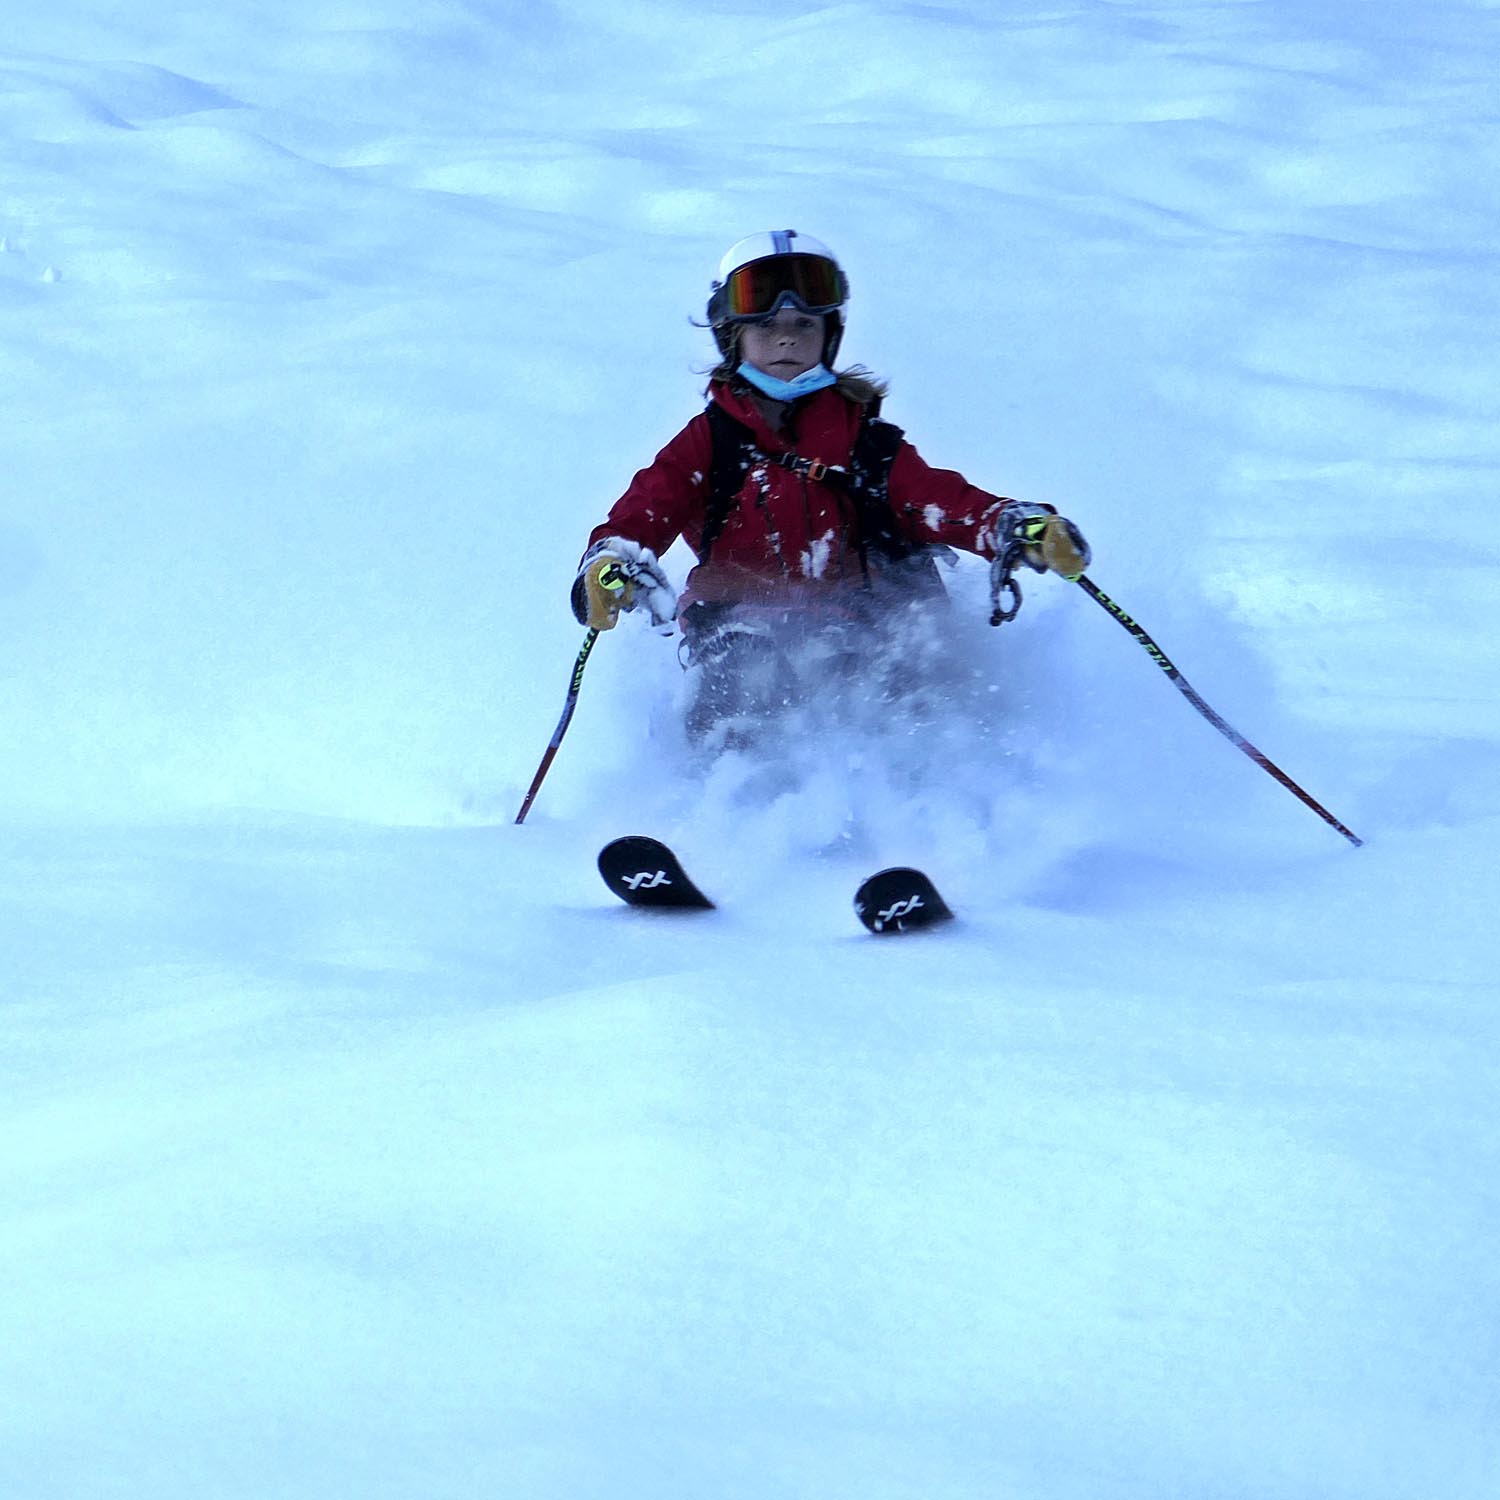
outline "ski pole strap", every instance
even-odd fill
[[[990,567],[990,580],[992,609],[990,620],[991,626],[998,626],[1016,618],[1023,602],[1021,589],[1013,573],[1021,557],[1020,544],[1013,544],[992,560]]]
[[[1157,643],[1127,612],[1081,573],[1075,582],[1119,623],[1146,651],[1182,694],[1213,727],[1357,848],[1364,842],[1227,722],[1201,697]]]

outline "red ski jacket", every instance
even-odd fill
[[[636,475],[603,524],[590,533],[589,546],[613,535],[631,540],[661,555],[681,536],[701,559],[689,576],[681,602],[808,602],[865,582],[852,505],[846,492],[776,464],[752,464],[704,563],[703,534],[707,510],[713,439],[707,414],[700,412]],[[898,530],[913,544],[943,544],[992,557],[985,533],[1005,499],[975,487],[956,471],[930,467],[910,443],[903,442],[890,469],[888,494]],[[710,397],[753,432],[758,447],[769,456],[788,452],[835,467],[848,465],[864,409],[832,386],[799,400],[791,410],[792,432],[778,436],[748,394],[716,381]]]

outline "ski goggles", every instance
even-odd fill
[[[840,308],[847,299],[847,283],[840,268],[826,257],[808,254],[789,254],[752,261],[733,270],[714,296],[716,319],[745,320],[766,317],[789,303],[809,313],[824,314]]]

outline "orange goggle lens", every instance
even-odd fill
[[[812,313],[825,313],[840,307],[846,299],[844,279],[837,265],[822,256],[794,254],[762,259],[737,268],[727,278],[724,288],[724,312],[731,318],[765,317],[787,300]]]

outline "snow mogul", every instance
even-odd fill
[[[576,618],[596,631],[611,629],[621,613],[645,605],[657,626],[682,630],[681,656],[692,682],[686,728],[692,738],[718,744],[748,743],[762,724],[817,689],[811,659],[845,677],[861,671],[861,647],[889,640],[892,619],[947,602],[934,558],[955,548],[979,555],[1008,574],[1018,564],[1076,579],[1089,563],[1089,549],[1077,527],[1052,507],[989,494],[953,470],[933,468],[879,412],[887,386],[862,367],[835,369],[849,293],[847,278],[830,248],[810,236],[785,229],[752,234],[727,250],[711,288],[706,314],[720,357],[707,382],[708,404],[640,471],[589,538],[570,597]],[[679,600],[658,560],[680,536],[697,556]]]

